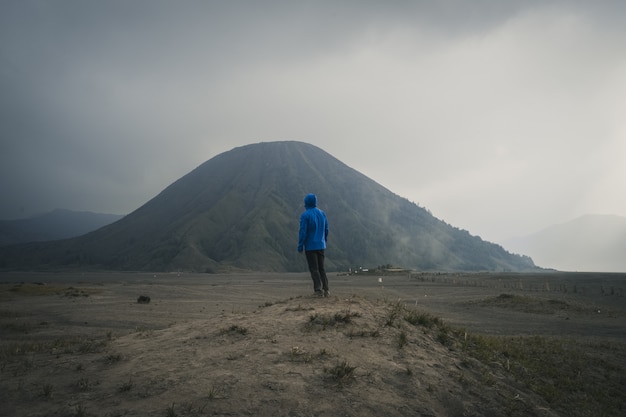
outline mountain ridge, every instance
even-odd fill
[[[306,270],[306,261],[296,252],[298,220],[303,209],[302,198],[309,192],[317,193],[320,208],[326,211],[330,225],[327,265],[329,271],[347,269],[353,266],[391,264],[422,270],[515,271],[537,269],[530,258],[509,253],[500,246],[483,240],[437,219],[424,209],[397,195],[319,148],[303,141],[264,142],[238,147],[213,157],[173,183],[141,207],[116,222],[80,237],[59,242],[35,244],[0,249],[0,268],[48,267],[162,271],[187,270],[204,272],[259,271],[277,272]]]
[[[610,272],[626,272],[626,259],[624,255],[626,251],[626,217],[613,215],[591,214],[586,214],[566,222],[552,225],[530,235],[509,239],[503,242],[504,246],[519,253],[523,253],[533,258],[536,262],[544,267],[567,271]]]
[[[25,219],[5,220],[0,220],[0,246],[5,246],[29,242],[57,240],[79,236],[121,219],[123,215],[96,213],[88,211],[77,211],[65,209],[55,209],[55,210]]]

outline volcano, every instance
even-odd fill
[[[525,271],[537,269],[530,258],[506,252],[503,248],[439,220],[423,208],[394,193],[317,147],[303,142],[283,141],[259,143],[238,147],[214,157],[173,183],[141,207],[116,222],[79,237],[51,242],[40,242],[0,248],[0,269],[93,269],[116,270],[222,272],[240,271],[283,272],[306,271],[306,260],[296,251],[299,219],[305,193],[316,193],[318,206],[326,212],[330,226],[326,263],[328,271],[342,271],[350,268],[389,265],[425,271]]]

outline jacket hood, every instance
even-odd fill
[[[312,208],[316,207],[317,203],[317,198],[315,194],[307,194],[304,199],[304,204],[306,208]]]

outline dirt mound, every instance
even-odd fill
[[[558,312],[576,314],[595,314],[599,309],[591,304],[586,305],[579,302],[569,302],[557,299],[515,295],[513,294],[503,293],[496,297],[488,298],[475,303],[484,306],[490,306],[511,309],[527,313],[546,314],[554,314]]]
[[[21,387],[4,387],[1,399],[9,415],[143,416],[147,415],[196,416],[383,416],[555,416],[544,400],[514,381],[501,365],[490,367],[464,353],[462,347],[468,336],[449,327],[441,320],[400,303],[353,297],[311,298],[297,297],[278,302],[268,302],[251,312],[232,311],[175,324],[160,330],[140,329],[119,337],[108,335],[108,340],[78,339],[44,349],[30,364],[10,363],[2,373],[10,373]],[[26,362],[35,355],[25,355]]]

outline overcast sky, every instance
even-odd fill
[[[492,242],[529,234],[588,213],[626,215],[626,1],[486,1],[174,1],[2,0],[0,8],[0,219],[20,218],[56,208],[126,214],[138,208],[170,184],[213,156],[238,146],[266,141],[297,140],[312,143],[394,192],[430,210],[438,218]]]

